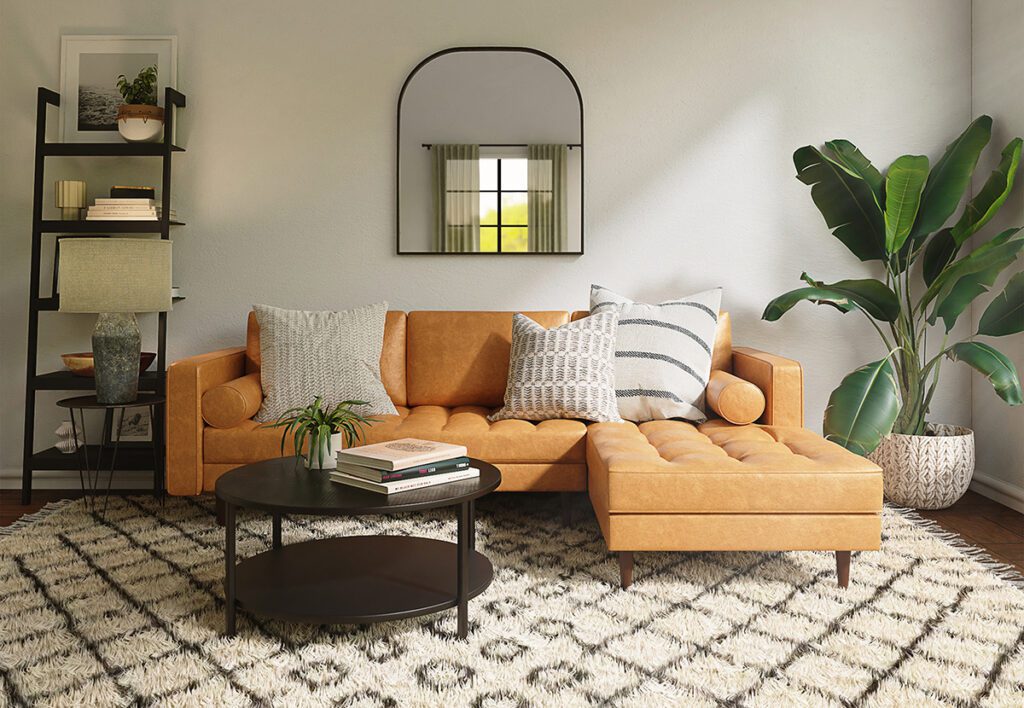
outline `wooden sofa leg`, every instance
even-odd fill
[[[845,589],[849,584],[849,580],[851,556],[851,551],[835,551],[836,561],[838,586]]]
[[[624,589],[628,588],[633,582],[634,558],[633,552],[621,551],[618,553],[621,587]]]
[[[572,523],[572,495],[568,492],[560,492],[560,499],[561,519],[563,527],[569,527]]]
[[[225,504],[220,498],[216,498],[216,523],[220,526],[225,526]]]

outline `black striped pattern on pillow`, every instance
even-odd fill
[[[680,417],[695,422],[704,422],[703,399],[710,372],[722,290],[718,288],[657,304],[637,303],[601,286],[591,285],[591,313],[619,312],[616,346],[615,381],[619,413],[624,419],[637,422]]]

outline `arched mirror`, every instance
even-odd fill
[[[578,86],[568,70],[550,55],[529,48],[467,47],[444,50],[424,59],[407,77],[398,99],[397,236],[398,254],[583,254],[583,105]]]

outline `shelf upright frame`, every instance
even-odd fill
[[[39,453],[34,452],[35,409],[38,390],[82,390],[81,381],[70,382],[58,372],[39,376],[37,365],[39,325],[39,312],[59,310],[59,296],[55,291],[48,297],[40,297],[42,234],[61,230],[52,222],[43,220],[43,191],[46,156],[73,156],[158,157],[162,159],[161,188],[162,211],[157,222],[96,222],[96,231],[111,233],[159,233],[161,239],[169,240],[171,226],[180,224],[170,220],[170,203],[173,153],[183,151],[173,143],[176,110],[186,106],[186,96],[171,87],[165,88],[165,121],[163,142],[154,144],[82,143],[46,143],[46,119],[49,106],[60,107],[61,94],[39,86],[37,96],[30,286],[29,303],[21,499],[23,506],[31,502],[34,470],[61,469],[67,466],[55,466],[52,448]],[[166,354],[167,312],[158,313],[158,340],[156,369],[142,378],[143,386],[160,395],[166,395]],[[165,410],[158,406],[151,422],[156,463],[154,473],[154,495],[163,495],[166,463],[165,438]],[[89,233],[91,226],[80,222],[68,222],[70,232]],[[118,463],[118,469],[131,469]]]

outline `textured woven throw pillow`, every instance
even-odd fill
[[[654,305],[634,302],[605,288],[593,285],[591,289],[591,315],[616,311],[619,315],[616,348],[615,375],[619,413],[624,419],[637,422],[673,418],[702,422],[706,419],[703,408],[704,394],[709,378],[722,291],[718,288]]]
[[[488,417],[492,421],[510,419],[541,420],[562,418],[579,419],[597,422],[617,422],[621,420],[617,411],[614,380],[614,361],[617,312],[613,311],[586,318],[547,330],[522,314],[514,315],[509,373],[503,408]]]
[[[309,405],[318,394],[331,406],[345,400],[360,400],[368,403],[353,410],[363,415],[398,414],[382,383],[380,369],[387,304],[380,303],[340,312],[289,310],[255,304],[254,309],[260,330],[261,376],[264,399],[255,420],[265,423],[274,420],[289,409]]]

